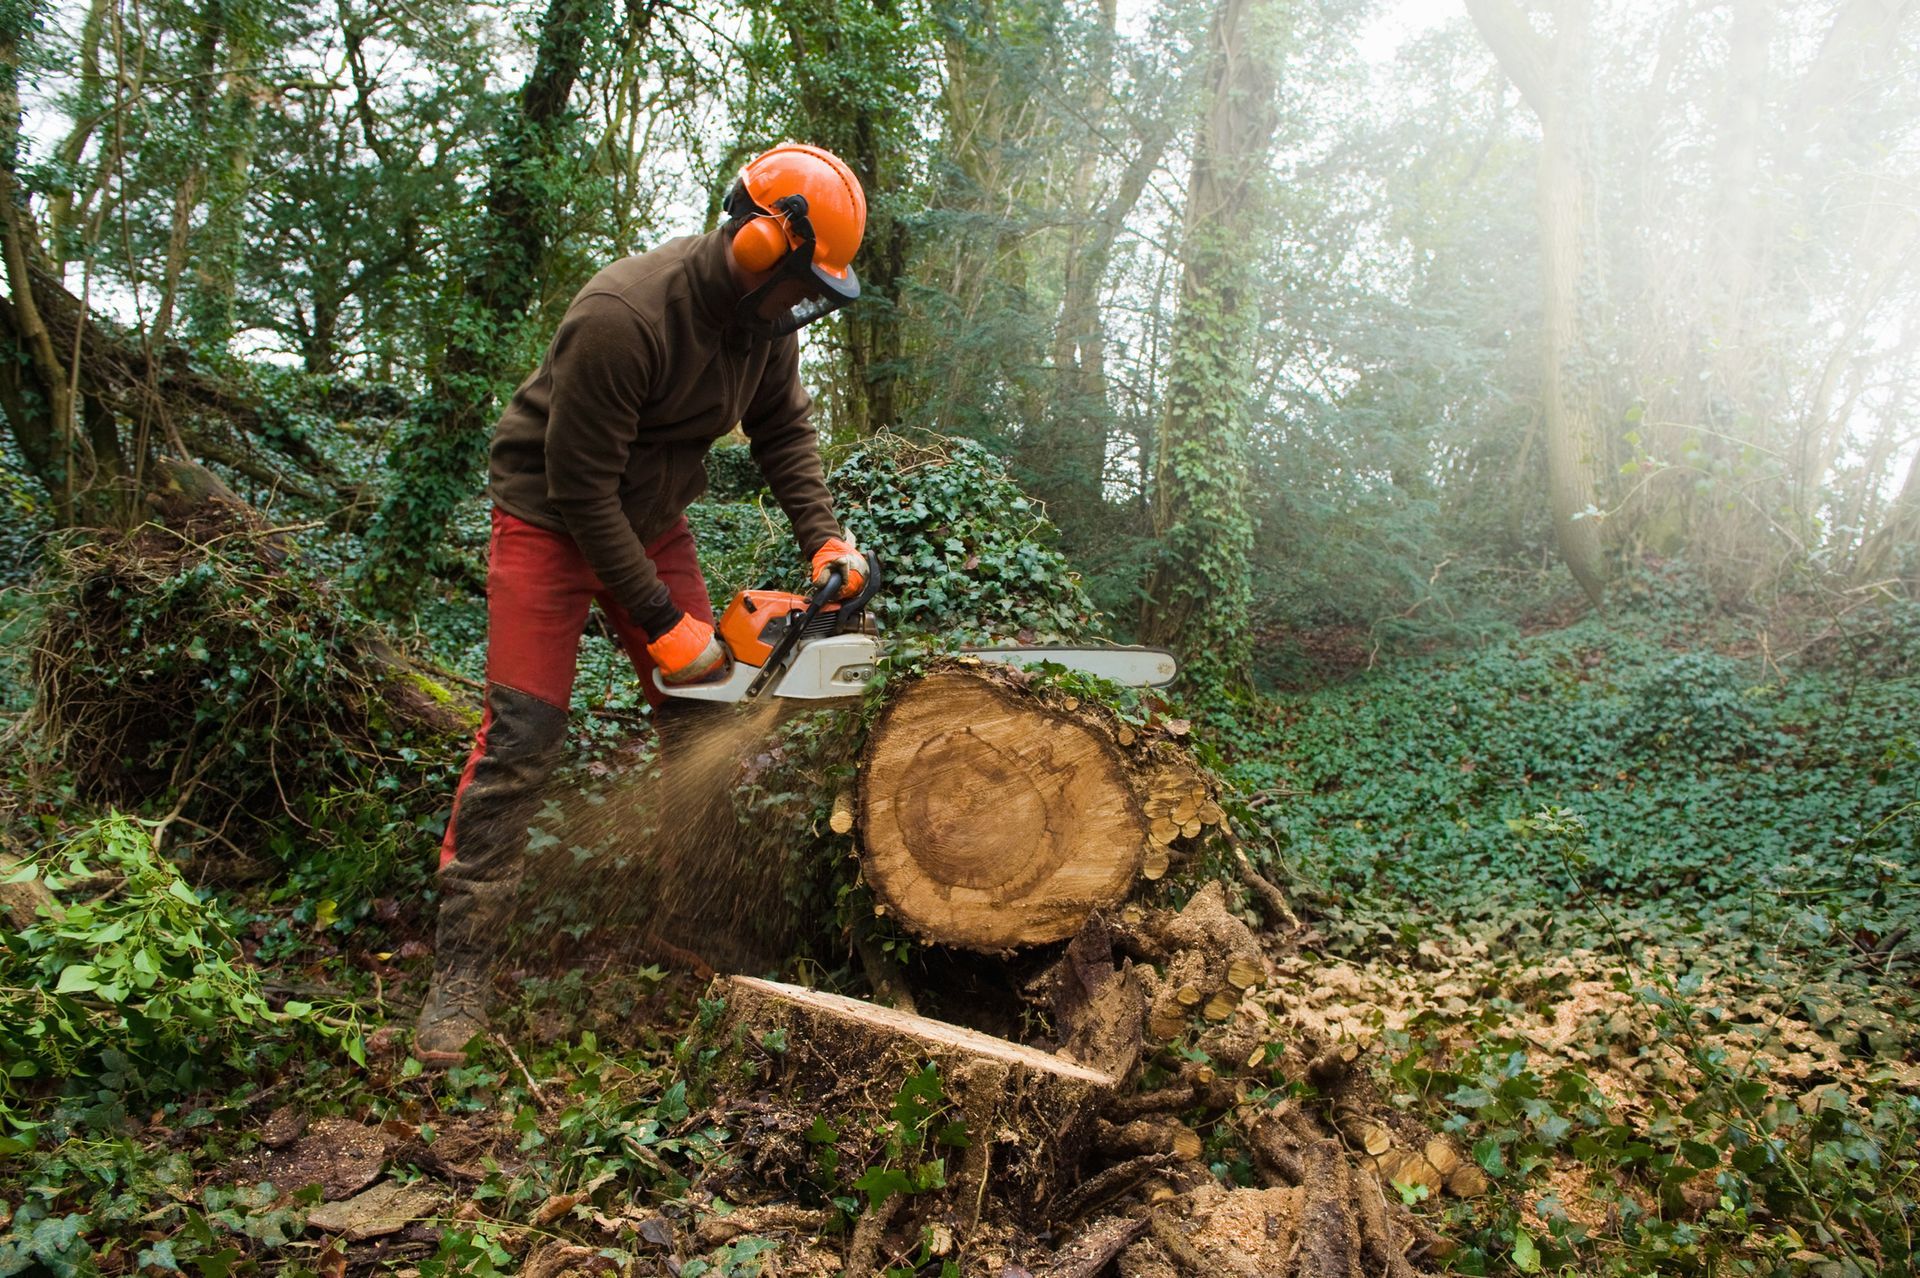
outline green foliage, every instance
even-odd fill
[[[176,869],[155,853],[149,829],[125,815],[102,818],[11,874],[8,881],[38,880],[55,890],[112,885],[91,899],[47,910],[29,927],[5,934],[0,957],[0,1057],[8,1062],[0,1093],[0,1116],[18,1130],[32,1130],[36,1108],[29,1098],[78,1086],[102,1100],[136,1100],[197,1086],[221,1068],[250,1072],[268,1062],[262,1046],[295,1033],[333,1034],[310,1005],[292,1001],[276,1012],[268,1003],[258,973],[245,963],[227,918],[183,881]],[[359,1054],[357,1034],[349,1039],[349,1051]]]
[[[701,571],[707,582],[709,596],[718,614],[738,590],[757,587],[767,580],[789,576],[799,563],[799,554],[785,519],[771,503],[749,500],[696,502],[686,513],[698,546]],[[745,449],[723,450],[730,456],[745,456]]]
[[[1052,546],[1054,532],[1044,513],[1012,483],[1003,464],[982,445],[966,440],[930,437],[923,441],[888,435],[866,441],[843,457],[829,479],[844,520],[859,546],[871,547],[883,558],[884,586],[872,609],[891,628],[923,632],[954,641],[1077,639],[1098,634],[1098,622],[1071,566]]]
[[[929,1062],[906,1077],[895,1094],[884,1118],[820,1114],[804,1136],[813,1148],[820,1190],[848,1217],[862,1213],[880,1210],[893,1196],[918,1194],[946,1187],[946,1152],[967,1147],[971,1137],[945,1093],[936,1064]]]
[[[1907,679],[1896,675],[1906,636],[1897,619],[1861,617],[1797,668],[1761,663],[1748,633],[1700,608],[1696,586],[1684,575],[1628,581],[1629,614],[1398,667],[1280,705],[1272,726],[1240,725],[1232,774],[1256,796],[1290,866],[1330,889],[1321,923],[1330,952],[1364,964],[1385,950],[1472,951],[1482,994],[1461,1007],[1427,1006],[1389,1036],[1398,1098],[1456,1131],[1499,1190],[1490,1199],[1446,1208],[1463,1272],[1800,1273],[1813,1255],[1837,1258],[1860,1273],[1906,1273],[1920,1117],[1902,1060],[1915,1043],[1912,930],[1920,926],[1920,768]],[[1564,998],[1567,954],[1611,980],[1627,1010],[1549,1055],[1516,1024]],[[1580,1224],[1543,1178],[1571,1163],[1614,1205],[1618,1225]],[[1818,1040],[1850,1067],[1845,1083],[1792,1082],[1780,1044]],[[1618,1100],[1623,1078],[1640,1101]]]

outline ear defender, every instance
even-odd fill
[[[735,258],[742,268],[753,274],[772,269],[786,254],[790,247],[779,223],[770,217],[760,216],[745,222],[736,233],[733,242]]]
[[[723,202],[723,209],[737,224],[733,240],[734,256],[742,268],[754,274],[769,270],[785,257],[791,246],[781,220],[760,210],[737,179]]]
[[[774,212],[763,211],[748,193],[743,182],[736,180],[723,201],[723,209],[737,224],[733,242],[735,258],[745,270],[756,273],[770,270],[795,249],[805,247],[810,251],[816,237],[807,216],[809,206],[804,195],[792,194],[774,201]]]

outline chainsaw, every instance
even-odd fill
[[[844,569],[835,565],[810,596],[765,587],[740,591],[723,612],[715,632],[732,659],[726,673],[698,683],[673,685],[662,682],[656,669],[652,674],[656,688],[669,696],[714,702],[747,702],[766,694],[795,699],[820,700],[860,695],[873,676],[882,648],[878,625],[865,608],[880,587],[882,568],[878,556],[869,551],[867,579],[857,593],[840,599],[846,581]],[[1178,672],[1173,655],[1161,649],[1111,645],[1019,645],[963,648],[959,653],[983,662],[1022,667],[1053,664],[1125,685],[1161,687],[1170,684]]]

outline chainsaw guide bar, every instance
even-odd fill
[[[869,553],[869,577],[854,596],[839,598],[846,581],[838,568],[833,569],[810,597],[765,588],[738,592],[723,614],[715,632],[733,660],[720,678],[689,684],[668,684],[653,670],[653,683],[662,693],[679,698],[724,703],[751,701],[766,693],[792,699],[819,700],[859,696],[873,677],[882,649],[875,624],[864,610],[880,584],[881,566],[877,556]],[[963,648],[960,655],[983,662],[1019,667],[1055,665],[1130,686],[1163,687],[1173,682],[1178,670],[1174,655],[1162,649],[1119,645],[1019,645]]]

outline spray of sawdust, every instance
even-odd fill
[[[669,965],[749,972],[778,962],[798,927],[788,900],[783,840],[743,819],[735,792],[775,744],[785,705],[775,697],[739,707],[676,702],[656,719],[656,738],[556,783],[532,827],[522,917],[565,958],[570,942],[596,934],[630,936],[639,950]]]

